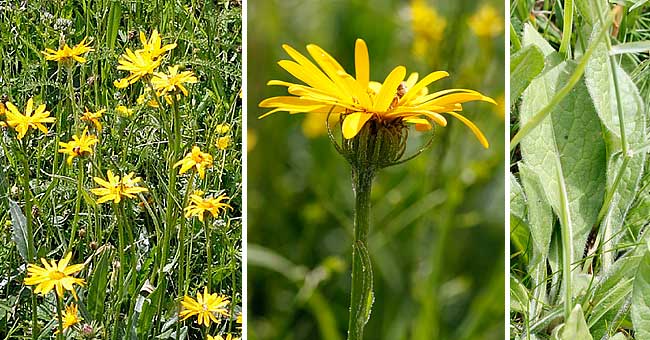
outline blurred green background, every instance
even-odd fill
[[[368,43],[372,80],[382,81],[394,66],[403,65],[422,77],[434,70],[447,70],[452,76],[429,87],[431,91],[447,88],[472,88],[494,98],[501,104],[466,103],[464,113],[484,131],[492,146],[486,151],[463,124],[450,117],[447,128],[437,128],[435,145],[418,158],[401,165],[382,170],[375,179],[372,195],[372,220],[369,241],[375,274],[375,302],[366,330],[366,339],[504,339],[504,330],[504,88],[503,1],[352,1],[252,0],[248,2],[248,266],[248,339],[345,339],[348,316],[353,198],[348,163],[337,153],[325,135],[324,116],[277,113],[261,121],[256,118],[265,112],[256,105],[264,98],[285,94],[285,88],[265,86],[269,79],[295,80],[275,63],[287,57],[280,45],[286,42],[306,55],[305,46],[311,42],[323,47],[354,75],[354,40],[361,37]],[[411,131],[407,154],[418,149],[429,136]]]

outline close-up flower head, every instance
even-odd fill
[[[412,73],[407,79],[405,66],[396,66],[382,83],[371,81],[368,49],[363,39],[357,39],[355,49],[355,60],[356,78],[348,74],[338,62],[319,46],[310,43],[306,49],[317,64],[312,63],[309,59],[288,45],[282,46],[293,60],[283,60],[277,63],[305,85],[278,80],[269,80],[268,85],[286,86],[290,96],[273,97],[263,100],[258,106],[273,109],[260,117],[262,118],[279,111],[285,111],[291,114],[297,113],[320,114],[342,114],[342,136],[347,139],[354,138],[369,120],[383,125],[413,124],[419,132],[432,129],[432,123],[445,127],[448,123],[444,115],[449,115],[459,120],[471,130],[482,145],[487,148],[489,143],[479,128],[470,120],[458,112],[463,110],[462,104],[471,101],[483,101],[495,104],[494,100],[476,91],[467,89],[448,89],[429,93],[427,86],[450,75],[444,71],[432,72],[420,80],[418,73]]]
[[[47,48],[42,52],[45,56],[46,60],[56,61],[60,63],[75,61],[83,64],[86,62],[86,58],[82,56],[94,50],[90,45],[90,43],[86,43],[86,37],[80,43],[71,48],[66,42],[63,47],[58,50]]]
[[[44,267],[33,264],[29,264],[27,268],[27,276],[23,282],[27,285],[35,285],[34,293],[45,295],[54,289],[56,293],[59,297],[63,297],[65,290],[71,291],[76,300],[77,296],[74,285],[85,286],[85,280],[72,276],[84,268],[83,264],[68,265],[73,253],[69,253],[57,263],[54,259],[49,264],[46,259],[42,258],[40,260]]]
[[[45,133],[49,132],[47,128],[44,124],[47,123],[55,123],[55,118],[49,116],[50,112],[46,110],[46,104],[39,105],[34,111],[34,105],[33,98],[30,98],[27,103],[25,109],[25,114],[22,114],[19,110],[13,103],[9,102],[6,103],[6,108],[7,124],[18,132],[17,139],[22,139],[26,134],[30,128],[37,129]]]

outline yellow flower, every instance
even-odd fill
[[[225,123],[221,123],[216,126],[216,133],[221,135],[229,132],[230,131],[230,127],[229,124]]]
[[[412,23],[412,29],[414,33],[414,38],[413,53],[418,57],[423,58],[429,54],[430,48],[442,40],[447,23],[444,17],[440,16],[434,7],[430,7],[424,0],[414,0],[411,5]]]
[[[258,106],[273,109],[260,117],[262,118],[279,111],[294,113],[322,114],[323,113],[342,114],[342,136],[347,139],[354,138],[368,121],[373,120],[380,124],[400,126],[405,123],[414,124],[418,131],[430,130],[433,123],[446,127],[447,121],[443,114],[447,114],[456,118],[469,127],[483,146],[488,148],[488,141],[476,125],[458,112],[462,111],[462,103],[473,101],[485,101],[495,104],[494,100],[474,90],[462,89],[448,89],[429,94],[426,86],[449,75],[443,71],[432,72],[418,82],[418,73],[413,73],[405,81],[406,71],[405,66],[397,66],[386,78],[383,83],[370,82],[369,61],[367,46],[363,40],[356,40],[355,56],[356,78],[348,74],[335,59],[318,46],[312,44],[307,46],[308,51],[320,67],[316,66],[306,57],[287,45],[282,46],[295,61],[285,60],[280,61],[279,65],[306,85],[291,83],[272,79],[268,84],[286,86],[291,96],[274,97],[263,100]]]
[[[221,136],[223,137],[218,137],[216,143],[217,147],[221,150],[225,150],[226,149],[230,146],[231,142],[231,137],[229,136]]]
[[[100,204],[108,201],[112,201],[115,203],[119,203],[123,197],[130,198],[135,198],[136,194],[149,191],[146,188],[140,187],[138,185],[142,178],[138,177],[133,178],[134,174],[133,172],[126,175],[120,180],[120,176],[115,176],[110,169],[107,172],[108,181],[102,179],[98,177],[94,177],[94,181],[102,187],[91,189],[91,193],[100,196],[96,203]]]
[[[89,46],[86,42],[86,37],[80,43],[71,48],[70,48],[66,42],[63,47],[56,51],[48,48],[42,52],[45,56],[46,60],[50,60],[60,62],[65,62],[73,60],[81,63],[85,63],[86,59],[82,55],[95,50]]]
[[[468,24],[473,32],[479,37],[488,38],[496,37],[502,33],[504,29],[504,20],[495,8],[488,4],[483,4],[480,8],[468,21]]]
[[[18,139],[22,139],[30,128],[40,129],[43,133],[48,133],[48,130],[43,123],[51,123],[55,122],[55,117],[49,117],[50,111],[45,111],[46,107],[44,104],[39,105],[34,112],[33,98],[30,98],[27,103],[24,116],[11,102],[6,102],[7,112],[6,110],[7,120],[7,124],[18,132]]]
[[[211,167],[213,162],[213,158],[210,154],[202,152],[198,146],[194,146],[189,154],[188,152],[185,157],[181,160],[174,164],[174,168],[181,166],[180,173],[182,174],[193,168],[197,170],[201,179],[205,178],[205,169]]]
[[[191,71],[185,71],[178,73],[179,66],[177,64],[176,66],[168,67],[169,74],[162,73],[158,72],[154,73],[154,77],[152,78],[151,82],[159,97],[160,96],[170,93],[174,94],[179,91],[186,96],[188,95],[188,91],[183,84],[185,83],[190,84],[198,81]]]
[[[162,46],[162,40],[157,30],[155,28],[150,38],[147,39],[144,32],[140,32],[140,39],[143,47],[140,51],[148,54],[152,58],[157,58],[168,51],[172,50],[177,46],[175,43]]]
[[[118,70],[125,70],[130,72],[130,75],[118,81],[113,82],[117,88],[124,88],[131,84],[133,84],[141,78],[154,73],[155,69],[159,67],[163,59],[158,59],[152,58],[150,54],[146,53],[141,50],[137,50],[134,52],[127,48],[126,53],[121,56],[119,60]]]
[[[241,338],[232,335],[230,332],[229,334],[227,334],[225,338],[220,335],[218,335],[215,337],[208,335],[208,340],[238,340]]]
[[[81,118],[81,120],[89,122],[93,124],[98,132],[101,132],[102,128],[101,124],[100,119],[106,111],[106,109],[101,109],[95,112],[91,112],[86,109],[86,112],[84,112]]]
[[[64,312],[63,313],[63,328],[64,330],[69,328],[77,324],[81,321],[84,320],[78,316],[78,309],[77,307],[74,303],[69,306],[66,307]]]
[[[241,325],[243,324],[242,315],[242,313],[239,313],[237,316],[236,321],[240,326],[237,328],[241,329],[242,327]]]
[[[89,129],[85,128],[81,136],[73,135],[73,140],[68,142],[59,142],[61,149],[57,150],[61,153],[68,155],[67,162],[68,164],[72,164],[73,159],[78,156],[83,156],[88,155],[93,153],[93,145],[97,143],[98,139],[93,135],[87,135]]]
[[[130,109],[123,105],[120,105],[116,107],[116,111],[120,114],[125,117],[128,117],[132,115],[134,111],[133,109]]]
[[[84,266],[83,264],[78,264],[67,266],[73,253],[69,253],[57,263],[53,259],[50,264],[43,258],[39,259],[44,266],[43,268],[34,264],[28,264],[27,270],[28,275],[23,282],[27,285],[37,285],[33,293],[45,295],[53,289],[59,297],[63,297],[64,290],[68,290],[72,292],[73,296],[77,299],[76,291],[74,289],[75,284],[82,286],[86,283],[83,279],[75,278],[72,275],[82,270]]]
[[[224,193],[216,198],[204,198],[204,192],[197,189],[190,197],[190,204],[185,209],[185,217],[189,218],[196,215],[202,223],[204,220],[204,215],[207,211],[214,217],[216,218],[221,210],[232,209],[230,205],[221,201],[230,199]]]
[[[191,297],[186,295],[181,302],[183,309],[179,314],[180,320],[184,320],[195,315],[197,316],[197,323],[200,325],[205,324],[206,327],[209,327],[211,322],[218,323],[218,317],[228,317],[228,312],[227,307],[230,302],[226,296],[223,296],[216,293],[212,294],[208,293],[207,287],[204,287],[203,295],[198,291],[196,300]]]

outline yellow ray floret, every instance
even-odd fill
[[[7,124],[18,132],[17,139],[22,139],[30,128],[38,129],[44,133],[49,132],[44,123],[51,123],[55,122],[55,117],[49,117],[50,112],[45,110],[46,108],[45,104],[41,104],[34,110],[33,98],[30,98],[27,103],[24,116],[12,102],[6,102],[6,108]]]
[[[346,139],[354,138],[368,121],[373,120],[386,124],[413,123],[418,131],[430,130],[433,123],[445,127],[447,123],[444,115],[450,115],[469,127],[482,145],[487,148],[489,144],[484,135],[476,125],[460,113],[463,103],[473,101],[483,101],[495,104],[494,100],[474,90],[462,89],[450,89],[429,94],[427,86],[450,75],[444,71],[433,72],[418,81],[418,73],[413,73],[408,77],[404,66],[396,66],[381,83],[370,81],[369,59],[367,47],[363,40],[357,39],[355,49],[355,78],[348,74],[338,62],[325,51],[317,45],[308,45],[307,50],[315,63],[288,45],[282,46],[293,60],[282,60],[278,64],[289,73],[304,84],[273,80],[267,84],[286,87],[290,95],[269,98],[262,101],[258,106],[273,109],[259,118],[280,111],[291,113],[322,113],[343,114],[342,133]]]
[[[100,204],[105,202],[112,201],[115,203],[119,203],[124,198],[135,198],[138,193],[147,192],[147,188],[139,187],[138,184],[141,180],[141,177],[133,177],[135,176],[133,172],[126,175],[121,179],[113,174],[111,170],[107,170],[107,177],[108,181],[98,177],[94,177],[94,181],[101,186],[98,188],[91,189],[92,193],[100,197],[97,199],[97,203]]]
[[[63,325],[63,330],[65,330],[79,323],[84,320],[78,315],[78,309],[76,304],[72,303],[72,304],[66,307],[62,317]]]
[[[179,314],[180,320],[185,320],[193,316],[197,316],[197,323],[200,325],[204,324],[208,328],[211,322],[214,323],[218,323],[220,317],[228,317],[228,310],[227,308],[230,302],[227,297],[216,293],[210,294],[205,286],[202,294],[198,291],[196,300],[186,294],[181,302],[183,309]]]
[[[27,285],[35,285],[34,293],[45,295],[54,289],[56,293],[59,297],[63,297],[64,291],[67,290],[72,292],[73,296],[77,299],[76,293],[74,289],[74,285],[78,285],[83,286],[86,282],[82,279],[71,276],[83,269],[84,265],[82,264],[68,265],[73,253],[68,253],[65,257],[58,262],[52,260],[49,264],[46,259],[42,258],[40,260],[44,267],[33,264],[29,264],[27,270],[27,276],[23,282]]]
[[[105,112],[106,112],[106,109],[101,109],[95,112],[91,112],[86,109],[81,118],[82,121],[86,121],[93,124],[95,127],[97,132],[101,132],[102,128],[101,122],[100,120]]]
[[[191,71],[185,71],[178,73],[179,66],[177,64],[176,66],[168,67],[168,74],[157,72],[155,72],[151,82],[158,96],[162,96],[169,93],[173,94],[179,92],[186,96],[188,95],[188,91],[184,85],[185,84],[190,84],[195,83],[198,81]]]

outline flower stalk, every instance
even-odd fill
[[[370,198],[372,182],[374,175],[374,170],[366,168],[353,168],[352,173],[352,181],[355,198],[352,255],[351,291],[350,306],[350,315],[348,329],[348,340],[358,340],[363,338],[363,329],[369,318],[373,301],[373,273],[367,245],[367,238],[370,226]]]
[[[54,294],[56,295],[57,305],[57,317],[58,325],[57,340],[63,340],[63,331],[62,310],[62,297],[58,296],[58,294]]]

